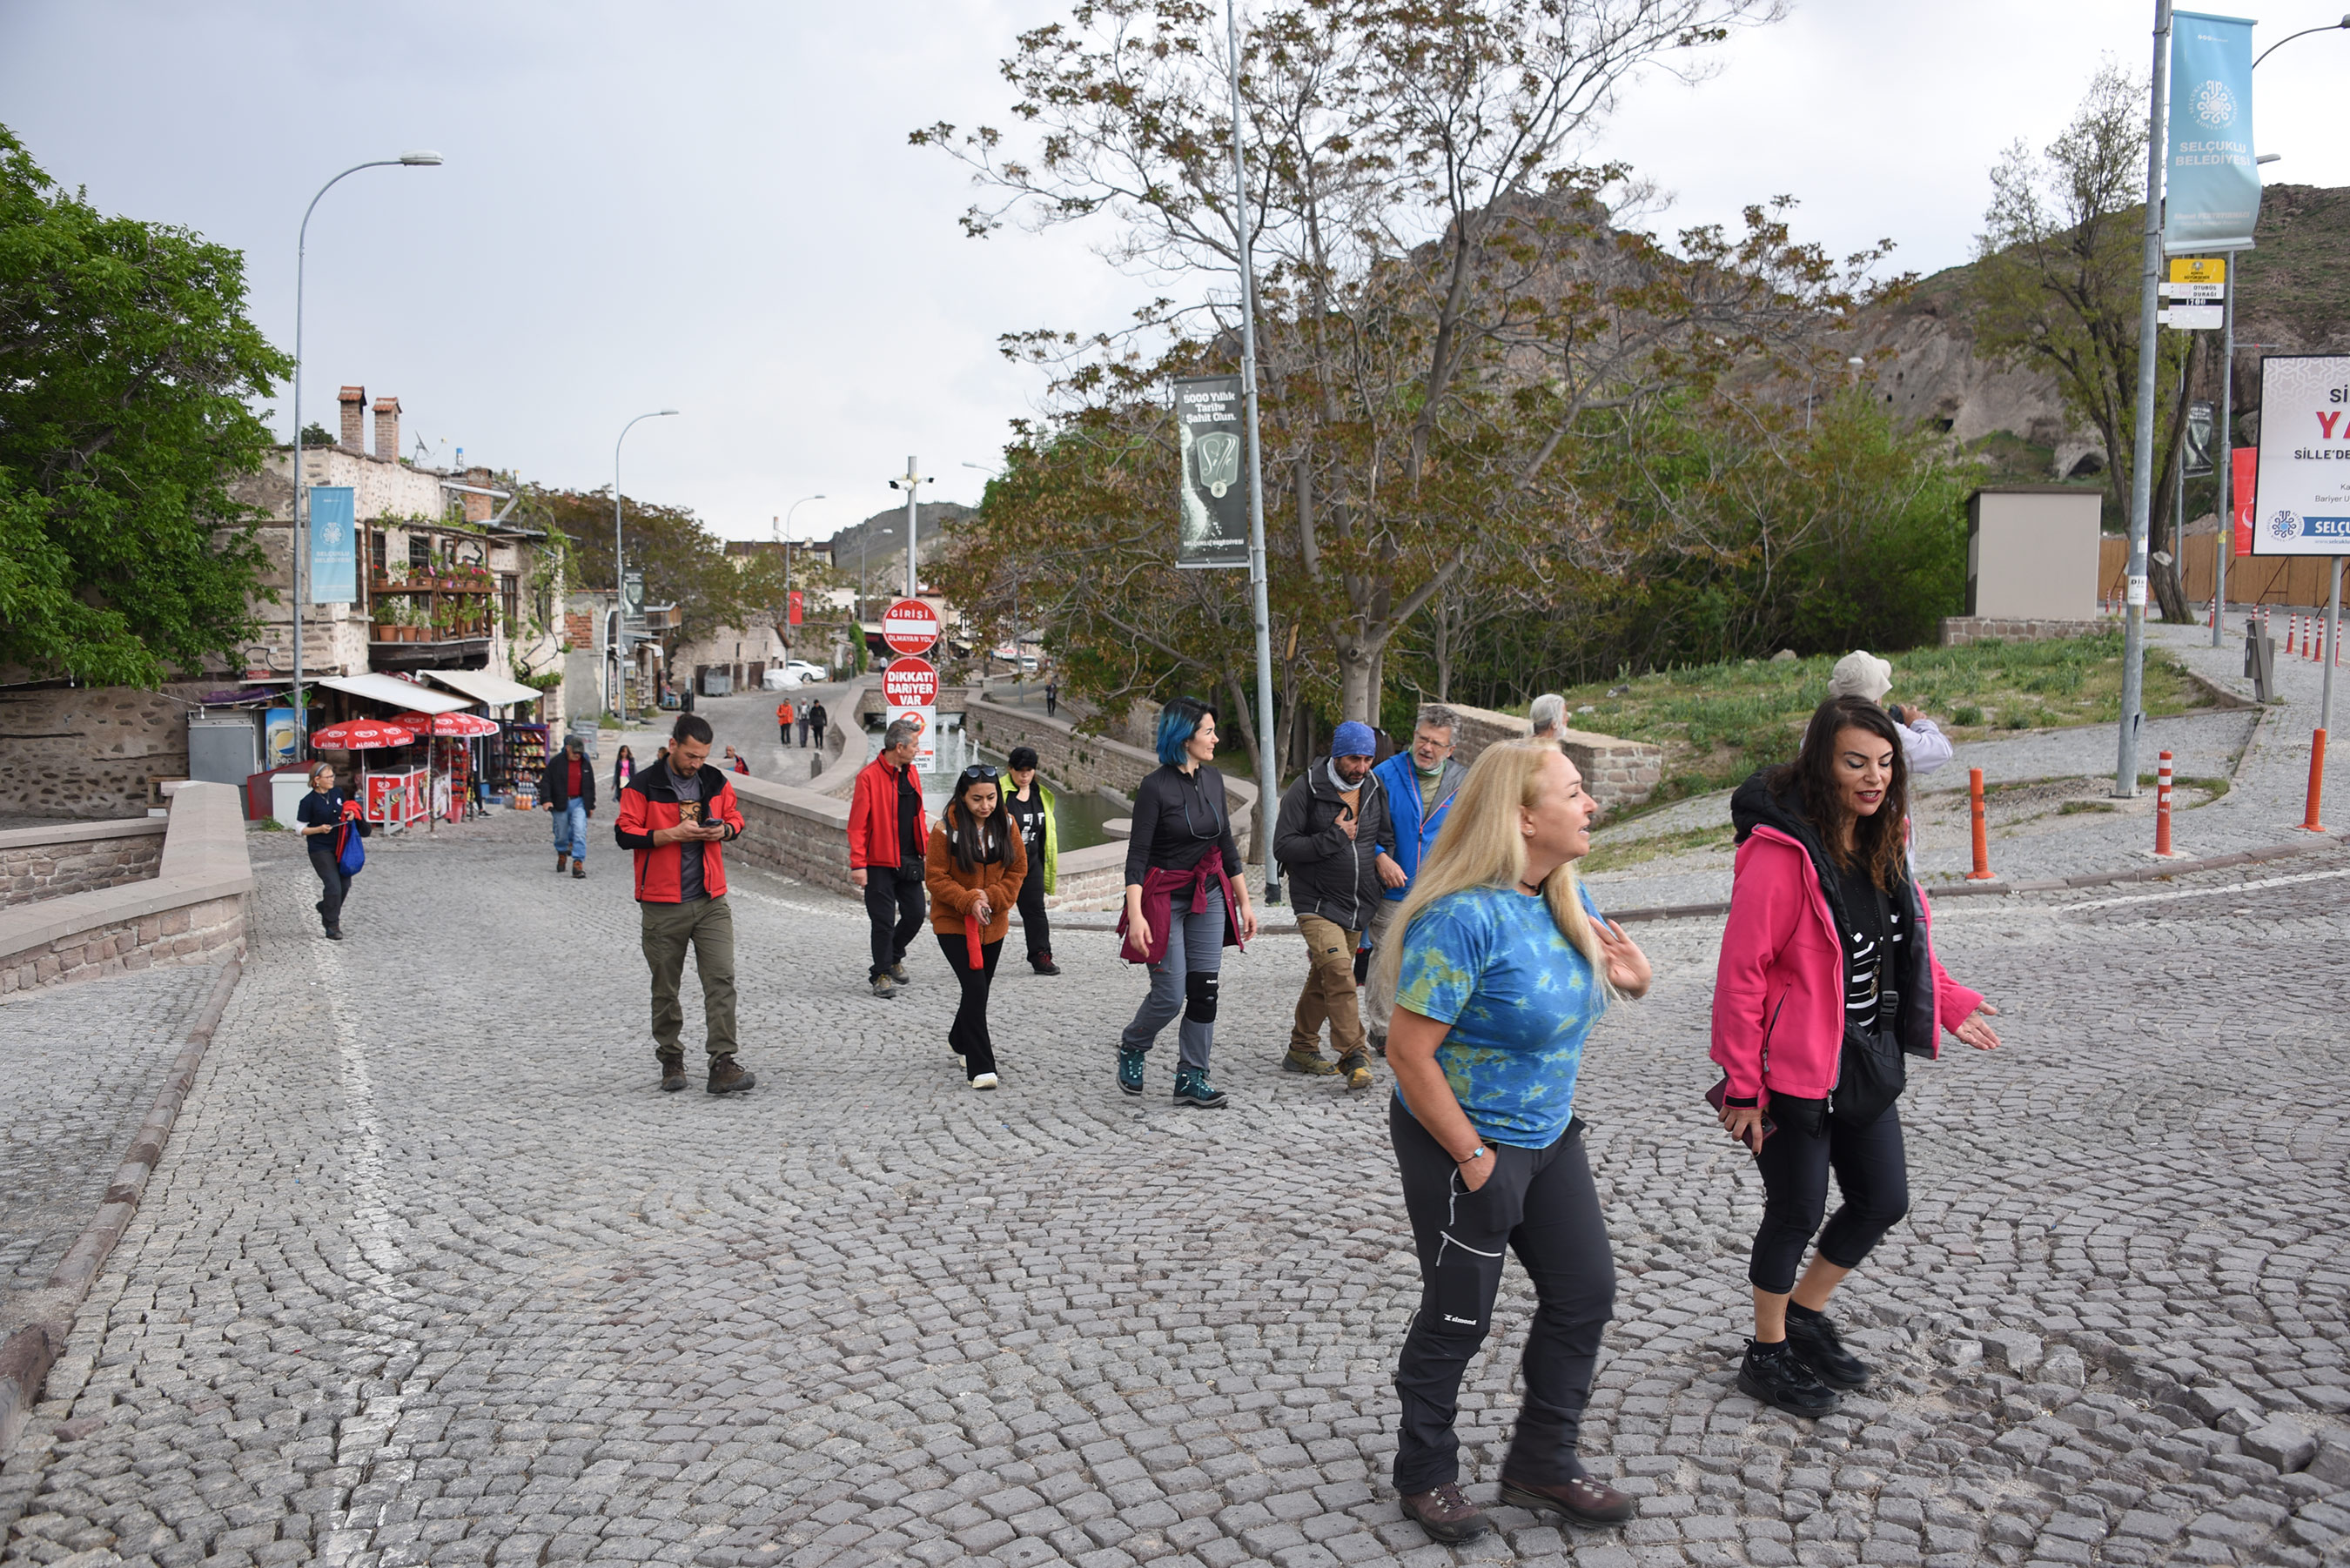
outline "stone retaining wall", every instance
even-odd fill
[[[1587,790],[1603,808],[1624,808],[1645,803],[1660,784],[1663,761],[1661,749],[1654,744],[1572,729],[1561,731],[1561,745],[1582,774]],[[1529,719],[1454,702],[1440,705],[1454,716],[1455,759],[1466,765],[1492,744],[1531,737],[1532,730]]]
[[[155,691],[131,687],[19,687],[0,692],[0,808],[66,819],[113,818],[143,812],[151,805],[150,780],[183,778],[188,774],[187,715],[204,689],[202,684],[180,684]]]
[[[238,790],[224,784],[192,783],[171,785],[171,816],[165,820],[156,876],[143,879],[0,909],[0,995],[40,986],[136,971],[159,963],[213,962],[243,951],[248,929],[253,879]]]
[[[2115,620],[2012,619],[1977,617],[1945,617],[1940,623],[1940,645],[1947,647],[1963,646],[1977,642],[1995,639],[2006,641],[2037,640],[2096,634],[2121,624]]]
[[[77,824],[0,832],[0,908],[105,888],[156,877],[167,826],[165,819],[141,817],[114,822]]]

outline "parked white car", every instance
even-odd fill
[[[824,666],[803,660],[791,660],[782,666],[767,670],[763,675],[763,687],[768,691],[781,691],[791,687],[825,682],[828,678],[828,672]]]

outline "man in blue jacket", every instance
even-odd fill
[[[1373,770],[1382,785],[1388,843],[1382,843],[1374,865],[1387,894],[1372,909],[1365,946],[1374,950],[1385,938],[1423,857],[1430,849],[1468,772],[1452,759],[1455,723],[1450,709],[1430,703],[1419,710],[1410,747],[1388,758]],[[1364,1019],[1374,1052],[1384,1057],[1388,1023],[1395,1004],[1392,989],[1373,990],[1365,997]]]

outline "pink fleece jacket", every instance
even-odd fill
[[[1843,952],[1833,916],[1809,855],[1792,836],[1766,825],[1757,825],[1737,852],[1731,909],[1721,950],[1712,1012],[1711,1058],[1729,1075],[1728,1096],[1752,1100],[1766,1091],[1801,1098],[1825,1098],[1835,1085],[1844,1034],[1845,978]],[[1936,1018],[1942,1031],[1952,1031],[1981,1005],[1982,995],[1950,979],[1931,952],[1929,910],[1920,891],[1918,929],[1934,981]]]

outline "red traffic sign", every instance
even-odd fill
[[[884,696],[888,705],[902,708],[928,708],[935,705],[940,687],[938,671],[928,660],[910,656],[893,659],[884,670]]]
[[[894,602],[886,611],[882,620],[882,636],[887,646],[895,652],[911,655],[925,652],[937,642],[941,628],[939,616],[933,608],[920,599],[905,598]]]

